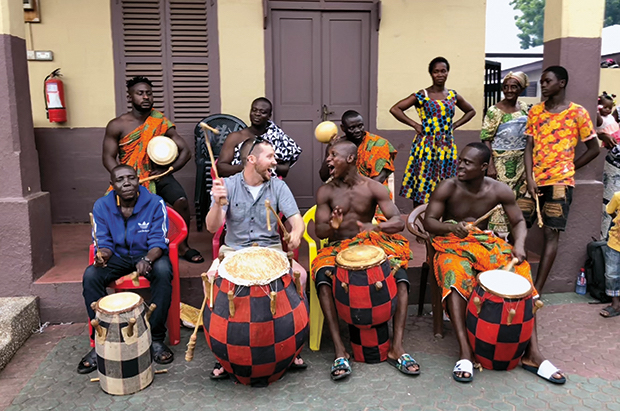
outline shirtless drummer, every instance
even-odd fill
[[[311,270],[315,280],[321,307],[328,325],[334,344],[336,358],[331,368],[331,378],[336,381],[351,374],[350,357],[346,350],[340,334],[337,313],[332,294],[332,282],[325,272],[334,269],[336,255],[353,241],[357,244],[368,244],[391,249],[387,254],[395,256],[391,262],[402,267],[394,274],[397,281],[397,304],[394,319],[394,334],[387,361],[405,374],[416,375],[420,373],[420,368],[412,356],[406,353],[403,346],[403,339],[408,301],[409,284],[405,270],[410,258],[409,242],[397,233],[404,229],[404,223],[397,208],[390,199],[388,192],[382,184],[359,174],[356,167],[357,145],[342,139],[329,148],[326,161],[332,180],[317,190],[317,205],[315,225],[315,233],[320,239],[329,238],[329,246],[322,248],[312,263]],[[378,204],[388,221],[373,225],[372,220]]]

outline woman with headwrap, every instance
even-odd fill
[[[529,107],[523,102],[518,100],[519,95],[526,89],[529,84],[528,76],[522,72],[510,72],[504,78],[502,84],[504,99],[489,108],[484,118],[481,133],[481,139],[491,150],[493,155],[487,171],[487,175],[509,185],[515,194],[517,201],[527,193],[525,176],[524,153],[526,142],[525,131]],[[504,212],[500,210],[494,213],[489,220],[489,229],[501,234],[506,234],[510,232],[509,222]]]

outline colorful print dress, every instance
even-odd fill
[[[456,176],[457,158],[457,150],[454,140],[452,129],[457,97],[456,91],[448,89],[448,94],[444,100],[434,100],[429,98],[426,89],[415,94],[421,106],[416,108],[422,123],[424,135],[416,135],[413,141],[410,155],[400,191],[400,196],[411,199],[417,203],[427,203],[438,182]]]
[[[497,174],[497,180],[506,183],[513,191],[517,200],[525,196],[527,192],[525,176],[524,153],[526,142],[525,130],[527,122],[528,108],[526,103],[518,101],[519,109],[513,113],[506,113],[494,105],[488,109],[484,119],[481,134],[481,141],[491,141],[493,159]],[[489,219],[489,229],[498,233],[508,233],[510,229],[508,218],[502,210],[498,210]]]

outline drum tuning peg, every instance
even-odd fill
[[[215,275],[209,279],[209,306],[212,310],[214,302],[213,301],[214,293],[214,289]]]
[[[325,275],[331,279],[332,278],[332,274],[333,275],[331,270],[326,270],[325,273]]]
[[[516,310],[513,308],[512,307],[509,311],[509,313],[507,319],[507,325],[511,325],[513,319],[516,314]]]
[[[466,279],[467,289],[470,294],[473,290],[473,284],[472,279]]]
[[[146,314],[146,319],[147,323],[149,321],[150,317],[155,309],[157,308],[156,304],[152,303],[150,305]]]
[[[97,319],[93,319],[92,321],[91,319],[91,325],[95,330],[97,334],[98,337],[103,337],[103,330]]]
[[[480,314],[482,303],[479,297],[478,298],[477,296],[473,298],[473,302],[476,307],[477,311],[477,314]]]
[[[134,327],[136,323],[136,319],[134,318],[130,318],[128,322],[127,329],[127,335],[128,337],[132,337],[134,333]]]
[[[256,242],[255,242],[250,246],[254,247],[258,247],[260,245]]]
[[[232,290],[227,292],[229,303],[229,313],[230,317],[234,317],[235,313],[234,297],[234,293]]]
[[[221,263],[225,257],[224,253],[219,253],[218,256],[218,258],[220,262]]]
[[[381,281],[377,281],[375,284],[375,287],[377,291],[381,290],[383,287],[383,285]]]
[[[342,282],[341,285],[342,287],[346,294],[347,292],[348,294],[349,289],[348,291],[348,284],[344,282]]]
[[[295,285],[300,297],[303,297],[303,290],[301,285],[300,274],[297,270],[293,273],[294,277]]]
[[[532,309],[532,314],[535,315],[538,310],[542,308],[543,308],[544,304],[540,299],[537,299],[534,304],[534,306]]]
[[[90,306],[93,311],[96,311],[97,303],[98,302],[92,302]]]
[[[272,315],[275,315],[276,313],[276,297],[277,293],[275,291],[271,291],[269,297],[271,301],[270,302],[270,307]]]

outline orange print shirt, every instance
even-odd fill
[[[552,113],[545,110],[544,102],[533,106],[529,112],[526,129],[526,134],[533,137],[533,169],[536,183],[540,186],[557,185],[575,186],[574,178],[575,170],[574,164],[575,148],[580,140],[584,142],[596,136],[592,122],[586,109],[579,105],[571,102],[567,109],[559,113]]]

